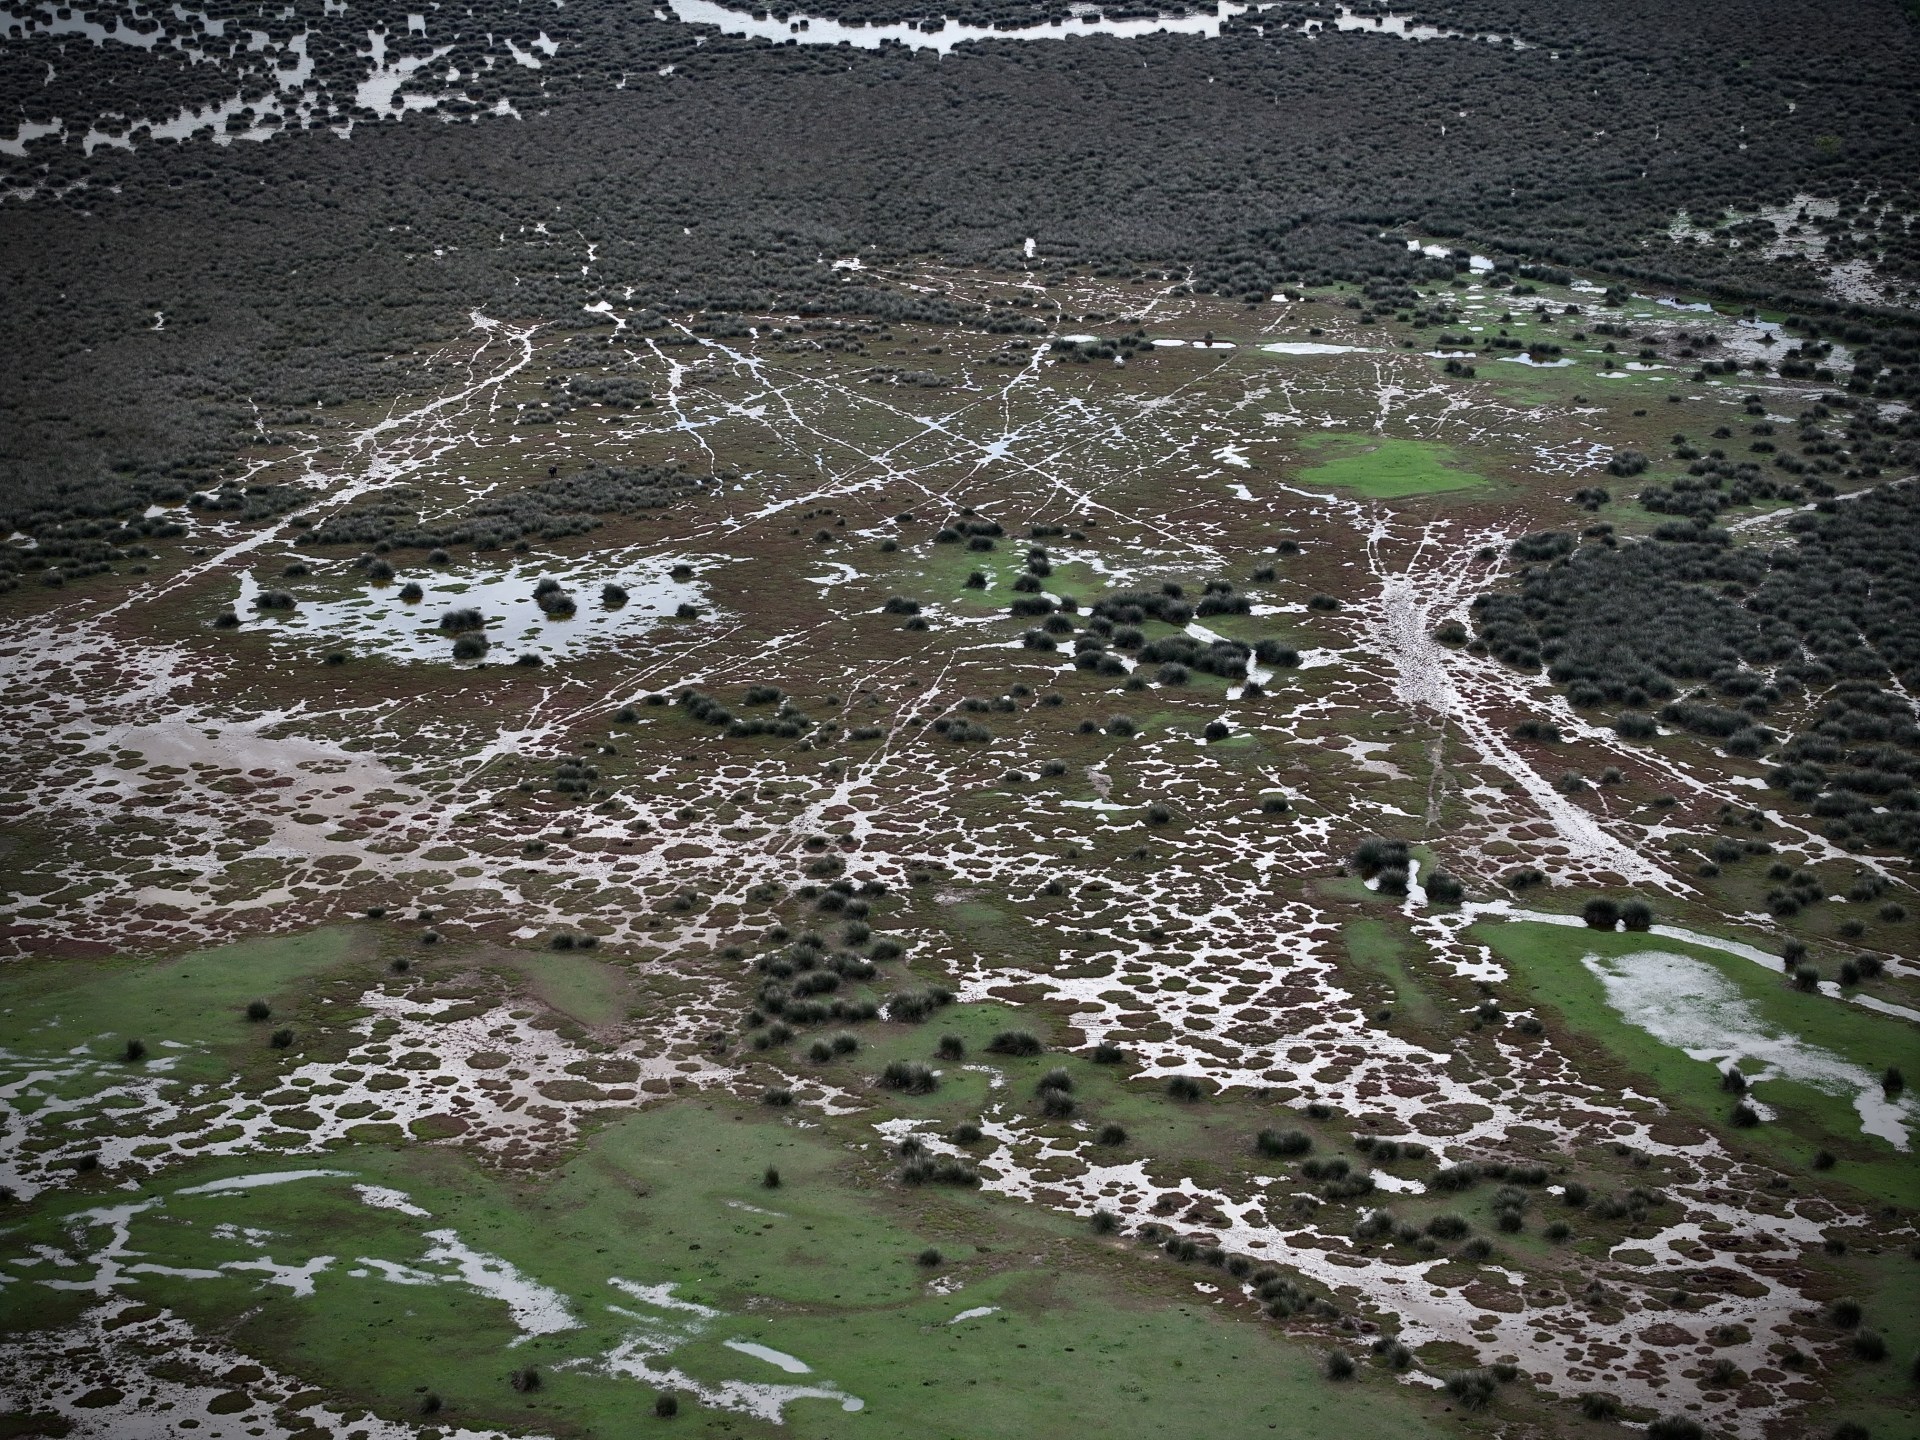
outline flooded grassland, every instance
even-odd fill
[[[1794,423],[1832,384],[1698,361],[1787,351],[1775,317],[1704,313],[1673,297],[1513,280],[1474,266],[1414,297],[1296,292],[1252,307],[1100,278],[885,270],[885,281],[995,303],[996,332],[800,318],[596,313],[524,330],[486,319],[378,414],[316,410],[233,481],[303,492],[264,521],[203,502],[135,568],[2,596],[4,986],[0,1381],[15,1434],[624,1435],[689,1417],[740,1434],[1055,1434],[1348,1434],[1476,1429],[1596,1435],[1666,1416],[1739,1437],[1824,1433],[1835,1416],[1898,1435],[1913,1429],[1916,981],[1910,869],[1893,854],[1839,844],[1770,767],[1667,724],[1635,739],[1534,670],[1463,643],[1477,594],[1520,583],[1522,536],[1605,525],[1626,545],[1663,523],[1631,497],[1687,473],[1673,439]],[[1732,545],[1784,544],[1808,495],[1754,500],[1726,516]],[[1806,877],[1791,912],[1764,900],[1768,865]],[[1832,472],[1840,496],[1904,479]],[[1582,907],[1645,903],[1645,926]]]

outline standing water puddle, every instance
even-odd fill
[[[449,660],[457,634],[441,627],[444,614],[473,607],[484,616],[489,660],[499,664],[530,653],[548,660],[568,659],[649,629],[687,605],[704,608],[704,594],[696,581],[671,578],[675,557],[613,557],[583,561],[528,560],[486,572],[421,569],[337,598],[307,600],[293,588],[297,603],[291,611],[258,611],[254,602],[264,588],[252,575],[243,576],[235,609],[243,631],[266,631],[278,637],[338,645],[354,656],[374,655],[403,662]],[[556,580],[577,606],[571,615],[551,616],[535,602],[535,586],[545,579]],[[623,603],[603,601],[602,586],[615,583],[627,593]],[[411,602],[401,597],[409,579],[423,587],[423,598]]]
[[[63,1227],[65,1243],[0,1249],[0,1283],[98,1295],[105,1304],[118,1303],[150,1276],[167,1280],[279,1287],[301,1302],[316,1300],[316,1283],[456,1289],[503,1306],[513,1334],[505,1348],[544,1338],[550,1368],[614,1375],[688,1393],[705,1405],[781,1425],[795,1400],[823,1400],[848,1413],[864,1409],[864,1402],[827,1379],[798,1384],[732,1377],[706,1379],[673,1366],[668,1359],[734,1317],[676,1295],[674,1283],[644,1284],[609,1275],[606,1288],[563,1293],[499,1255],[471,1247],[451,1228],[414,1232],[404,1219],[428,1215],[405,1190],[360,1181],[343,1169],[303,1169],[247,1173],[73,1213]],[[808,1362],[758,1341],[727,1339],[720,1346],[796,1377],[815,1374]],[[390,1221],[385,1229],[356,1226],[349,1217],[362,1206]],[[290,1208],[267,1197],[296,1181],[308,1192]],[[608,1348],[604,1314],[616,1316],[615,1341]],[[344,1240],[352,1247],[344,1253],[310,1253]],[[386,1248],[388,1256],[357,1254],[368,1248]],[[278,1261],[268,1249],[297,1258]]]
[[[733,1339],[722,1342],[726,1348],[763,1360],[790,1374],[811,1374],[811,1367],[795,1357],[756,1342]]]
[[[1885,1139],[1901,1152],[1909,1148],[1907,1125],[1912,1102],[1885,1097],[1879,1077],[1838,1055],[1769,1028],[1746,997],[1709,964],[1673,952],[1641,951],[1611,959],[1589,954],[1582,961],[1604,987],[1609,1004],[1631,1024],[1694,1058],[1723,1066],[1745,1059],[1757,1061],[1765,1068],[1747,1078],[1751,1084],[1775,1078],[1799,1082],[1826,1093],[1851,1097],[1864,1133]]]
[[[673,15],[682,22],[713,26],[725,34],[807,45],[847,45],[862,49],[878,49],[890,44],[945,53],[966,42],[1047,39],[1099,35],[1126,39],[1169,33],[1217,39],[1227,21],[1272,8],[1268,4],[1238,4],[1221,0],[1214,11],[1113,19],[1088,8],[1073,18],[1007,27],[970,25],[943,18],[940,23],[851,24],[799,14],[783,20],[765,11],[749,13],[706,0],[667,0]],[[1513,37],[1445,30],[1412,22],[1406,16],[1360,15],[1342,7],[1331,21],[1312,20],[1297,26],[1281,23],[1270,28],[1311,31],[1323,28],[1391,36],[1404,40],[1458,39],[1528,48]]]

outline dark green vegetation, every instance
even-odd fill
[[[1768,761],[1770,785],[1811,806],[1828,838],[1851,849],[1886,848],[1920,856],[1920,731],[1906,696],[1920,679],[1920,512],[1920,487],[1909,481],[1874,488],[1784,521],[1792,540],[1770,548],[1732,545],[1730,535],[1701,521],[1661,524],[1650,541],[1621,544],[1608,526],[1595,535],[1545,531],[1514,542],[1512,555],[1524,564],[1516,592],[1478,596],[1473,648],[1521,668],[1541,667],[1581,709],[1613,709],[1610,724],[1627,739],[1650,739],[1660,724],[1706,737],[1732,755]],[[1806,902],[1783,890],[1768,895],[1775,914],[1792,915]]]
[[[636,316],[705,308],[722,334],[738,312],[767,309],[968,322],[1021,332],[1064,317],[1033,296],[985,307],[827,268],[840,253],[1006,263],[1035,235],[1048,278],[1072,267],[1118,278],[1167,278],[1256,307],[1286,283],[1450,275],[1459,261],[1408,254],[1399,232],[1461,240],[1549,276],[1580,265],[1660,284],[1718,282],[1746,300],[1789,298],[1861,351],[1866,385],[1909,394],[1916,336],[1829,296],[1821,266],[1864,257],[1896,284],[1916,278],[1906,178],[1920,171],[1907,118],[1919,69],[1914,24],[1889,0],[1808,9],[1742,0],[1664,10],[1439,0],[1413,7],[1417,19],[1472,33],[1519,35],[1526,47],[1460,40],[1421,44],[1333,29],[1311,38],[1288,26],[1328,15],[1294,3],[1232,24],[1220,37],[1134,41],[988,42],[934,54],[770,46],[655,17],[651,7],[586,0],[557,10],[486,4],[409,35],[405,5],[208,10],[283,47],[305,32],[314,106],[306,124],[276,118],[272,140],[81,146],[80,136],[243,94],[262,112],[295,58],[285,47],[226,65],[192,63],[171,47],[65,41],[49,74],[50,38],[24,35],[0,48],[0,75],[26,120],[67,126],[7,159],[0,243],[5,262],[6,525],[124,516],[153,500],[217,487],[238,444],[312,407],[374,400],[422,383],[420,349],[461,334],[475,309],[498,320],[581,323],[581,306],[606,301]],[[447,95],[437,112],[394,120],[356,107],[373,28],[395,57],[455,46],[404,87],[412,96]],[[1846,208],[1802,223],[1825,248],[1775,251],[1751,232],[1759,205],[1791,206],[1797,192],[1829,197]],[[1710,229],[1685,245],[1664,238],[1679,210]],[[996,8],[998,19],[1047,20],[1057,5]],[[1084,117],[1118,93],[1129,99],[1095,128]],[[225,505],[271,504],[238,488]]]

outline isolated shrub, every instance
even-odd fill
[[[1433,1177],[1430,1183],[1435,1190],[1456,1192],[1468,1189],[1480,1179],[1480,1168],[1471,1162],[1462,1163],[1442,1168]]]
[[[1028,1057],[1040,1054],[1045,1048],[1041,1041],[1028,1030],[1008,1030],[997,1033],[988,1043],[986,1048],[990,1053],[1018,1057]]]
[[[1390,1371],[1401,1373],[1411,1369],[1414,1363],[1413,1353],[1408,1347],[1399,1341],[1383,1337],[1375,1342],[1374,1349],[1379,1363]]]
[[[923,1156],[910,1161],[901,1171],[899,1177],[904,1184],[915,1185],[933,1183],[969,1187],[980,1184],[979,1175],[964,1163],[951,1157],[932,1158]]]
[[[666,1419],[677,1416],[679,1409],[679,1399],[672,1391],[662,1391],[657,1394],[654,1401],[653,1410],[656,1417]]]
[[[1261,1155],[1274,1158],[1292,1157],[1306,1154],[1313,1149],[1313,1139],[1304,1132],[1294,1129],[1282,1130],[1262,1129],[1256,1137],[1255,1147]]]
[[[1452,1371],[1444,1377],[1443,1383],[1447,1392],[1461,1408],[1470,1411],[1484,1409],[1491,1401],[1496,1391],[1497,1384],[1493,1373],[1487,1369]]]
[[[1590,1391],[1582,1394],[1578,1400],[1578,1406],[1585,1417],[1595,1421],[1613,1419],[1619,1415],[1622,1406],[1616,1396],[1602,1392]]]
[[[1887,1343],[1879,1331],[1857,1331],[1853,1337],[1853,1354],[1867,1361],[1876,1361],[1887,1358]]]
[[[888,998],[885,1007],[887,1018],[896,1022],[921,1023],[938,1009],[952,1002],[952,993],[940,987],[923,987],[897,992]]]
[[[930,1067],[920,1063],[902,1060],[896,1060],[889,1063],[880,1075],[881,1084],[887,1088],[911,1094],[929,1094],[938,1086],[938,1078]]]
[[[1176,1075],[1167,1080],[1166,1090],[1169,1096],[1177,1101],[1190,1102],[1204,1098],[1207,1092],[1202,1081],[1195,1077]]]
[[[1409,869],[1411,858],[1410,848],[1406,841],[1375,836],[1362,839],[1352,852],[1352,862],[1363,876],[1371,877],[1383,869],[1392,868],[1405,872]]]

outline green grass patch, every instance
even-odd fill
[[[1301,447],[1321,462],[1300,473],[1299,478],[1306,484],[1346,489],[1373,498],[1390,499],[1468,489],[1484,484],[1484,479],[1460,467],[1462,462],[1451,447],[1433,442],[1362,435],[1338,434],[1302,438]]]
[[[1778,1114],[1775,1120],[1744,1131],[1727,1123],[1736,1098],[1721,1089],[1719,1065],[1692,1056],[1621,1017],[1583,956],[1620,957],[1650,950],[1706,963],[1733,987],[1763,1034],[1793,1039],[1847,1061],[1873,1076],[1892,1063],[1913,1074],[1920,1057],[1911,1026],[1847,1002],[1793,990],[1782,978],[1749,961],[1673,939],[1527,922],[1480,922],[1469,931],[1511,964],[1533,1002],[1557,1012],[1570,1030],[1599,1043],[1621,1064],[1652,1082],[1650,1090],[1718,1130],[1736,1150],[1750,1146],[1786,1169],[1806,1171],[1815,1153],[1824,1148],[1840,1160],[1828,1178],[1885,1201],[1908,1205],[1920,1202],[1920,1167],[1885,1140],[1864,1133],[1851,1096],[1785,1078],[1766,1078],[1754,1086],[1753,1096]],[[1755,1074],[1759,1067],[1749,1059],[1743,1068]]]
[[[1392,989],[1396,1031],[1408,1027],[1439,1036],[1457,1028],[1441,1011],[1417,979],[1406,958],[1406,937],[1399,927],[1377,918],[1348,921],[1342,928],[1342,941],[1350,960],[1363,971],[1385,981]]]
[[[772,1394],[763,1387],[799,1387],[777,1403],[785,1427],[737,1411],[711,1417],[735,1435],[843,1436],[858,1428],[900,1437],[1081,1435],[1092,1413],[1104,1435],[1159,1436],[1172,1416],[1206,1416],[1210,1436],[1363,1437],[1385,1424],[1397,1435],[1432,1435],[1428,1400],[1369,1374],[1346,1386],[1320,1378],[1318,1347],[1289,1340],[1274,1327],[1191,1297],[1185,1273],[1095,1238],[1073,1221],[971,1192],[903,1189],[882,1179],[879,1160],[727,1103],[684,1102],[613,1122],[559,1171],[533,1176],[483,1169],[452,1150],[361,1148],[273,1167],[225,1161],[175,1172],[130,1198],[129,1239],[147,1268],[123,1275],[116,1294],[170,1308],[266,1362],[295,1369],[336,1399],[398,1420],[419,1414],[423,1391],[443,1397],[439,1423],[595,1437],[638,1433],[659,1387],[679,1390],[687,1420],[707,1419],[692,1391]],[[60,1197],[19,1220],[0,1249],[0,1264],[47,1245],[77,1260],[56,1278],[84,1276],[114,1228],[81,1197]],[[55,1272],[7,1265],[24,1280],[0,1290],[0,1329],[56,1324],[92,1297],[37,1284]],[[191,1190],[270,1169],[310,1172],[279,1184]],[[516,1392],[511,1373],[538,1366],[540,1388]]]
[[[194,1074],[223,1069],[205,1053],[265,1042],[268,1029],[300,1019],[302,993],[311,982],[350,961],[362,944],[349,929],[325,929],[263,940],[247,941],[166,960],[136,957],[26,965],[9,975],[9,1006],[0,1017],[0,1047],[27,1053],[63,1051],[82,1044],[101,1058],[117,1057],[130,1039],[144,1041],[153,1059],[172,1053],[168,1045],[187,1046],[173,1073]],[[248,1020],[245,1009],[254,1000],[265,1000],[272,1014],[266,1022]]]
[[[994,539],[994,549],[974,552],[963,543],[932,543],[914,571],[904,571],[895,578],[901,594],[916,599],[960,606],[974,613],[995,611],[1004,614],[1019,593],[1012,588],[1015,578],[1026,572],[1028,547],[1057,545],[1057,540],[1032,540],[1012,534]],[[1044,590],[1055,595],[1071,595],[1088,607],[1112,586],[1089,568],[1077,562],[1057,562],[1040,582]],[[969,588],[967,578],[977,570],[991,582],[986,589]],[[1020,620],[1023,626],[1038,624],[1037,618]]]
[[[626,976],[618,965],[574,952],[533,952],[514,955],[511,967],[524,976],[533,995],[545,1005],[585,1025],[598,1027],[616,1024],[626,1015],[631,989]]]
[[[1920,1343],[1920,1256],[1895,1250],[1891,1254],[1876,1247],[1851,1254],[1834,1264],[1846,1293],[1860,1302],[1864,1310],[1863,1328],[1881,1336],[1887,1342],[1888,1358],[1876,1362],[1850,1358],[1836,1368],[1837,1416],[1865,1423],[1873,1436],[1908,1436],[1920,1434],[1920,1416],[1916,1416],[1915,1383],[1912,1369]]]

